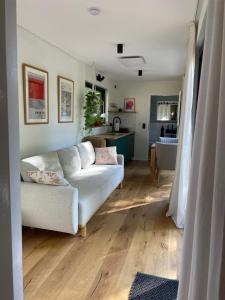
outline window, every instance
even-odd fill
[[[87,81],[85,83],[85,88],[88,89],[92,89],[93,85],[93,84]]]
[[[100,93],[100,96],[103,102],[103,104],[101,108],[101,113],[104,114],[106,113],[106,90],[103,88],[98,86],[94,86],[95,90]],[[88,91],[88,89],[92,89],[93,88],[93,84],[90,82],[86,81],[85,83],[85,87]]]
[[[96,86],[95,87],[96,91],[100,93],[101,97],[101,98],[103,102],[101,110],[101,112],[103,115],[106,111],[106,90],[103,88]]]
[[[177,121],[177,120],[178,102],[164,101],[160,101],[158,102],[157,103],[157,121]]]

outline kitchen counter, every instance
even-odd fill
[[[98,138],[102,138],[108,140],[117,140],[124,137],[131,135],[134,135],[134,132],[123,133],[119,132],[117,133],[107,133],[98,135],[94,135],[94,137]]]

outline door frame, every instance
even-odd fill
[[[172,93],[158,93],[150,94],[150,95],[148,103],[148,109],[147,118],[148,122],[147,131],[147,149],[146,149],[148,160],[149,158],[149,150],[150,134],[150,128],[151,106],[151,101],[153,96],[160,96],[164,97],[169,96],[179,96],[179,98],[178,107],[179,107],[181,103],[181,99],[180,94],[181,96],[181,89],[180,91]]]
[[[1,143],[0,152],[0,235],[1,254],[0,257],[0,299],[15,300],[23,300],[22,252],[22,232],[21,217],[20,194],[19,148],[19,119],[18,96],[17,63],[17,33],[16,10],[16,0],[0,0],[0,37],[1,41],[0,54],[0,128]]]

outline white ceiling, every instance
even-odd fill
[[[116,43],[125,43],[124,51],[124,55],[143,55],[146,61],[146,65],[143,69],[143,79],[166,79],[178,77],[183,75],[184,71],[188,33],[188,23],[194,19],[197,4],[197,0],[42,0],[17,0],[17,10],[18,24],[67,52],[77,58],[89,64],[95,63],[97,70],[110,77],[115,80],[134,79],[138,78],[136,69],[131,69],[127,68],[120,63],[116,51]],[[100,8],[102,13],[98,16],[92,16],[88,14],[87,9],[92,6]]]

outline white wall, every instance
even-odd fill
[[[140,160],[148,160],[148,142],[149,136],[148,131],[148,127],[150,112],[150,101],[151,95],[173,95],[178,94],[181,89],[182,81],[180,78],[180,80],[166,81],[141,81],[143,80],[135,81],[122,81],[118,83],[117,93],[117,101],[111,101],[117,103],[119,107],[123,108],[124,102],[124,98],[131,97],[136,99],[136,108],[137,114],[133,115],[124,114],[120,114],[122,121],[122,126],[129,126],[130,122],[131,129],[135,130],[135,159]],[[146,124],[146,128],[142,130],[142,125],[144,123]]]
[[[85,80],[93,81],[94,76],[92,68],[77,60],[58,48],[39,38],[28,31],[18,26],[18,76],[19,98],[20,120],[20,137],[21,157],[27,156],[72,145],[79,142],[83,134],[81,118],[85,88]],[[24,125],[23,85],[22,80],[22,63],[26,63],[43,69],[49,72],[49,124],[37,125]],[[74,123],[58,123],[57,90],[57,74],[74,80],[75,84],[75,95],[74,118]],[[101,86],[105,87],[108,91],[109,99],[114,92],[114,86],[112,81],[106,78]],[[94,131],[98,132],[99,130]]]
[[[82,111],[85,89],[85,80],[89,81],[93,83],[95,78],[95,69],[77,60],[58,48],[18,26],[18,68],[19,72],[18,76],[20,119],[20,137],[21,157],[23,157],[64,147],[70,146],[79,142],[83,135]],[[181,88],[181,80],[158,82],[135,81],[119,82],[115,90],[113,81],[106,76],[105,80],[101,83],[96,83],[100,86],[106,88],[109,102],[115,102],[123,108],[123,102],[125,97],[135,97],[137,114],[128,116],[122,116],[123,120],[123,126],[127,126],[136,132],[135,153],[135,159],[144,160],[148,159],[148,124],[150,108],[150,96],[154,94],[158,95],[168,95],[178,93]],[[24,125],[24,115],[22,73],[22,63],[30,64],[42,68],[49,72],[49,124],[37,125]],[[63,124],[58,123],[57,91],[57,74],[74,80],[75,84],[75,98],[74,123]],[[106,131],[107,128],[93,129],[93,134],[97,134]],[[142,129],[142,123],[146,123],[146,129]]]

